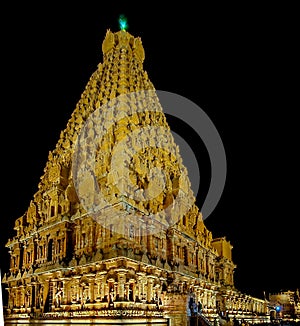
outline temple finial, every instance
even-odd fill
[[[126,31],[126,30],[128,27],[127,19],[123,14],[119,16],[119,25],[121,30]]]

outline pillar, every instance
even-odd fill
[[[49,287],[51,287],[50,283],[52,282],[52,308],[58,306],[57,297],[56,299],[57,285],[57,281],[56,279],[51,281],[50,280]]]
[[[119,300],[124,300],[125,296],[125,286],[126,276],[124,272],[118,272],[118,281],[117,292],[119,295]]]
[[[90,277],[89,280],[89,294],[90,302],[94,302],[95,298],[94,290],[95,288],[95,281],[93,277]]]
[[[154,296],[153,295],[153,289],[154,277],[152,276],[148,276],[147,279],[147,302],[152,302]]]
[[[61,300],[61,304],[67,304],[69,302],[68,299],[67,289],[66,285],[67,279],[65,278],[63,278],[61,279],[62,283],[62,291]]]

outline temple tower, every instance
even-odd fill
[[[6,245],[11,256],[10,268],[2,280],[6,285],[9,295],[6,313],[7,320],[41,318],[121,320],[126,324],[126,320],[136,319],[140,321],[165,322],[169,319],[171,324],[183,326],[193,303],[209,318],[216,315],[219,303],[225,303],[217,296],[234,289],[233,275],[235,267],[231,257],[232,245],[224,238],[213,239],[211,232],[206,228],[192,192],[187,170],[183,163],[154,87],[143,67],[145,55],[141,40],[124,30],[114,33],[108,30],[102,44],[103,60],[90,78],[65,128],[61,133],[55,149],[50,152],[36,192],[26,211],[15,223],[16,234]]]

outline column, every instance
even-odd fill
[[[97,274],[94,280],[94,300],[98,301],[98,302],[103,299],[104,295],[102,290],[101,287],[101,279]]]
[[[74,289],[76,298],[76,302],[80,301],[79,300],[80,295],[79,282],[80,276],[74,276],[75,280]]]
[[[51,285],[50,285],[52,281],[52,308],[58,306],[58,301],[56,297],[57,287],[57,281],[56,279],[49,282],[49,290],[50,292]]]
[[[79,237],[80,232],[79,231],[80,227],[81,226],[77,225],[75,227],[75,251],[79,249],[80,249],[80,235]]]
[[[136,284],[134,279],[130,279],[129,282],[128,300],[133,301],[135,301],[136,295]]]
[[[67,289],[66,284],[68,280],[67,278],[61,278],[62,284],[62,289],[61,300],[61,304],[65,304],[64,305],[68,303],[69,302],[68,299]]]
[[[26,286],[22,285],[20,287],[20,305],[21,307],[25,307],[25,287]]]
[[[118,282],[114,282],[113,284],[114,294],[114,300],[115,302],[117,297],[118,291]]]
[[[154,277],[152,276],[148,276],[147,279],[147,302],[151,303],[154,297],[153,293],[153,289]]]
[[[43,245],[43,249],[44,251],[43,258],[44,256],[43,262],[46,262],[47,260],[47,248],[46,241]]]
[[[146,282],[147,284],[147,279],[144,278],[146,277],[140,277],[139,280],[139,299],[143,301],[146,301],[145,286]]]
[[[94,291],[95,284],[95,280],[92,276],[88,278],[89,282],[89,296],[90,302],[94,302],[95,298]]]
[[[142,298],[142,292],[143,290],[142,285],[141,276],[139,276],[137,281],[136,290],[136,295],[140,301]]]
[[[209,291],[211,290],[207,291],[207,308],[209,308],[210,310],[211,306],[211,291]]]
[[[104,283],[104,279],[101,283],[101,293],[103,290],[103,299],[106,295],[108,302],[110,298],[109,297],[109,286],[107,282]]]
[[[11,309],[13,308],[14,304],[14,299],[13,299],[15,294],[14,294],[13,290],[14,292],[14,288],[8,288],[8,308]]]
[[[126,274],[123,272],[118,272],[118,281],[117,292],[119,295],[119,300],[124,300],[125,296],[125,288]]]

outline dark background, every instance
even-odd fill
[[[22,5],[7,4],[1,10],[1,73],[2,85],[1,108],[1,161],[2,183],[1,226],[1,274],[8,270],[9,260],[5,244],[14,234],[14,221],[24,213],[35,192],[50,150],[54,149],[60,133],[64,129],[89,78],[102,60],[102,43],[107,29],[119,31],[118,16],[123,13],[128,19],[129,31],[132,35],[141,37],[146,55],[144,67],[156,89],[176,93],[193,101],[206,112],[219,132],[225,148],[227,160],[227,179],[222,196],[216,208],[204,222],[215,237],[226,236],[233,246],[233,259],[236,264],[235,285],[243,292],[260,297],[268,293],[299,288],[299,222],[298,143],[299,77],[296,67],[299,57],[296,51],[299,36],[296,32],[299,21],[295,8],[287,4],[256,5],[252,3],[235,4],[189,5],[188,1],[162,9],[159,3],[141,2],[136,6],[127,2],[113,2],[111,6],[84,1],[77,4],[44,3],[38,6],[27,3]],[[169,126],[186,140],[198,155],[202,179],[198,196],[199,206],[203,202],[209,183],[209,161],[203,145],[189,127],[169,117]]]

